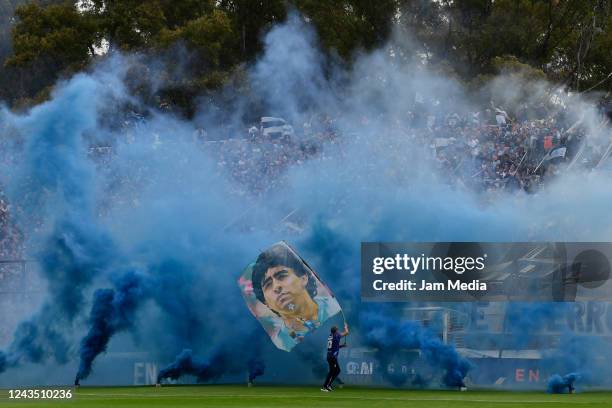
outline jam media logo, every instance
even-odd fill
[[[449,279],[458,279],[464,282],[478,280],[489,283],[493,290],[485,294],[490,296],[503,293],[508,300],[555,301],[574,301],[580,298],[609,298],[609,291],[597,291],[609,282],[611,269],[612,251],[612,244],[600,242],[592,243],[561,243],[557,242],[531,243],[492,243],[461,242],[457,243],[436,243],[430,253],[435,256],[450,257],[469,257],[487,254],[487,266],[483,269],[474,269],[458,276],[446,270],[433,270],[434,275],[438,281]],[[485,295],[477,293],[470,293],[476,297]]]
[[[612,283],[610,279],[612,259],[612,243],[568,243],[546,242],[491,243],[471,242],[441,242],[437,243],[362,243],[362,299],[369,301],[404,301],[417,300],[462,301],[484,300],[495,301],[568,301],[609,300],[612,293]]]

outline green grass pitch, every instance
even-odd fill
[[[323,393],[316,386],[308,387],[291,387],[257,386],[250,388],[243,386],[206,386],[122,387],[106,387],[102,388],[82,387],[75,392],[72,400],[10,400],[8,390],[0,390],[0,408],[19,407],[77,407],[81,408],[136,407],[170,407],[174,408],[191,407],[301,407],[330,408],[334,407],[367,408],[386,408],[399,407],[422,408],[438,408],[447,407],[460,408],[545,407],[612,407],[612,392],[588,392],[571,395],[550,395],[543,392],[469,391],[465,392],[453,391],[431,391],[346,387],[330,393]]]

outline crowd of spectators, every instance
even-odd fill
[[[10,211],[11,207],[4,197],[0,197],[0,260],[5,260],[9,259],[12,260],[21,258],[22,251],[23,237],[21,232],[10,219]]]
[[[219,172],[230,176],[246,188],[239,193],[260,193],[277,186],[288,166],[298,166],[312,158],[324,160],[328,151],[333,150],[337,160],[350,159],[342,156],[342,143],[386,143],[387,155],[394,140],[408,140],[410,148],[417,149],[430,157],[447,184],[467,186],[478,191],[519,190],[533,192],[548,179],[556,176],[561,168],[570,164],[584,147],[582,141],[586,132],[594,126],[585,126],[584,119],[568,119],[562,110],[536,118],[513,118],[500,108],[462,114],[416,115],[410,112],[401,120],[377,117],[373,119],[364,116],[359,123],[347,126],[342,117],[322,117],[314,123],[308,122],[291,137],[273,139],[262,137],[261,132],[251,130],[247,138],[205,143],[207,148],[218,158]],[[580,164],[595,167],[604,157],[611,140],[609,136],[598,147],[590,145],[590,155],[581,157]],[[609,120],[603,114],[597,126],[603,130]],[[333,144],[341,148],[328,149]]]
[[[23,238],[20,230],[14,224],[11,220],[10,215],[11,206],[8,203],[5,197],[0,197],[0,303],[1,311],[0,316],[3,320],[3,324],[0,327],[0,345],[6,344],[9,340],[13,330],[14,316],[18,315],[18,310],[16,310],[18,303],[14,301],[14,297],[25,291],[23,279],[25,276],[23,270],[23,264],[16,260],[22,259],[22,248]]]
[[[553,176],[557,171],[559,164],[573,159],[584,135],[584,128],[572,130],[569,134],[556,117],[522,121],[510,119],[506,112],[499,109],[495,113],[495,125],[486,120],[482,121],[475,115],[468,119],[454,115],[447,119],[447,123],[429,130],[433,138],[432,149],[434,149],[438,167],[454,181],[482,190],[521,190],[532,192],[548,177]]]
[[[440,180],[454,186],[464,186],[478,191],[519,190],[533,192],[550,177],[555,177],[562,163],[569,164],[582,154],[580,164],[597,165],[610,150],[610,137],[604,138],[604,143],[595,149],[590,145],[590,156],[584,154],[586,144],[581,142],[587,131],[593,131],[593,123],[586,127],[583,121],[565,114],[562,108],[551,113],[543,108],[519,111],[510,116],[502,109],[491,106],[475,112],[454,113],[423,110],[405,113],[401,118],[380,115],[349,120],[340,114],[319,115],[294,128],[287,125],[291,132],[270,138],[257,124],[234,137],[211,141],[205,129],[197,128],[192,139],[214,157],[217,173],[234,181],[231,185],[237,195],[244,197],[258,196],[282,186],[289,167],[298,167],[311,160],[340,162],[352,159],[345,148],[350,143],[364,144],[376,154],[378,148],[386,154],[401,154],[403,149],[413,149],[426,156],[442,176]],[[110,179],[106,201],[99,207],[108,209],[117,204],[139,205],[139,196],[129,194],[147,183],[147,170],[133,165],[128,171],[120,171]],[[0,192],[0,260],[21,259],[23,255],[23,236],[11,220],[11,205]],[[147,129],[147,119],[139,114],[135,119],[129,116],[120,131],[126,134],[126,142],[130,143]],[[101,170],[108,168],[114,154],[112,145],[91,147],[89,156]],[[161,152],[168,141],[165,135],[155,135],[152,148]],[[601,114],[601,123],[595,125],[609,132],[609,113]],[[397,162],[399,169],[410,164]],[[392,144],[398,140],[406,143]]]
[[[558,176],[560,167],[572,165],[594,167],[602,163],[612,149],[609,127],[609,112],[602,112],[599,123],[586,125],[581,119],[564,117],[563,110],[550,113],[543,109],[529,116],[519,113],[512,116],[501,109],[492,107],[478,112],[450,113],[425,113],[409,112],[400,119],[381,115],[349,121],[340,114],[317,116],[279,137],[269,137],[255,124],[242,134],[212,142],[203,127],[195,130],[193,140],[214,157],[217,175],[232,179],[231,187],[235,194],[246,199],[263,195],[268,191],[282,189],[289,169],[299,167],[311,160],[334,162],[342,167],[342,160],[354,160],[346,147],[354,142],[373,154],[404,157],[406,147],[422,155],[437,168],[441,180],[449,184],[486,192],[522,190],[531,193],[550,178]],[[19,314],[10,311],[13,296],[23,296],[24,287],[28,285],[24,264],[24,237],[12,218],[15,209],[0,190],[0,302],[5,317]],[[108,178],[107,193],[100,206],[100,215],[115,205],[139,205],[138,189],[148,183],[146,166],[128,166],[130,171],[120,171]],[[101,171],[112,173],[111,166],[115,153],[112,145],[91,146],[89,157]],[[124,126],[125,142],[130,143],[147,129],[146,118],[138,116],[136,120],[127,121]],[[288,209],[288,216],[280,222],[300,232],[298,209]],[[598,144],[582,143],[587,133],[598,129],[604,136]],[[161,154],[168,140],[157,134],[152,139],[152,148]],[[0,344],[9,340],[13,328],[5,324],[0,330]],[[401,174],[401,167],[412,164],[408,160],[393,162]],[[345,166],[348,173],[351,166]]]

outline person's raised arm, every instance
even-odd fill
[[[344,331],[341,333],[339,334],[343,337],[348,335],[349,334],[349,330],[348,325],[346,322],[344,326]]]

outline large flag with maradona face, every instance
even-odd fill
[[[330,289],[324,284],[313,269],[288,245],[283,241],[273,245],[261,253],[256,260],[247,266],[238,280],[238,284],[249,309],[262,325],[275,345],[280,349],[290,351],[311,332],[319,327],[342,310]]]

